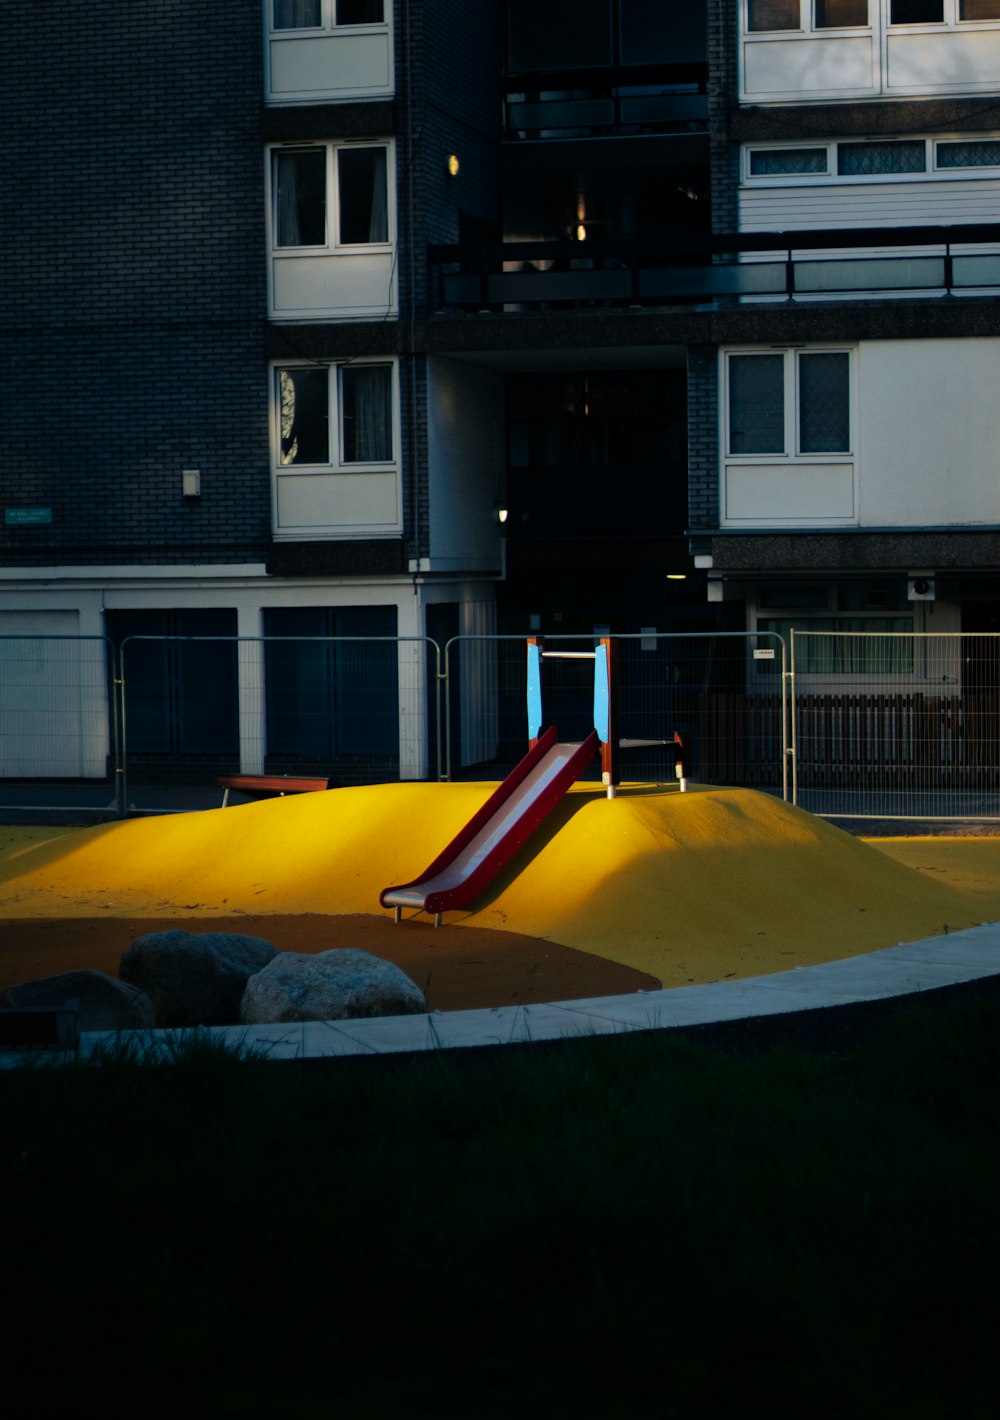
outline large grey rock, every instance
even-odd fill
[[[154,1023],[154,1011],[149,997],[140,989],[100,972],[88,969],[74,971],[13,985],[0,992],[0,1006],[47,1010],[61,1009],[75,1001],[78,1014],[78,1022],[80,1030],[111,1031],[151,1028]]]
[[[396,966],[359,949],[337,949],[315,954],[282,952],[247,982],[240,1009],[241,1020],[248,1024],[340,1019],[420,1013],[428,1009],[422,991]]]
[[[157,1026],[234,1024],[238,1021],[240,1002],[248,980],[277,955],[276,947],[260,938],[230,933],[190,933],[179,929],[148,934],[134,942],[122,956],[119,973],[122,980],[145,991],[152,1002]]]

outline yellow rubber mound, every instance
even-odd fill
[[[931,878],[802,811],[750,790],[712,789],[681,795],[671,789],[629,788],[610,802],[593,786],[576,786],[520,855],[471,910],[446,919],[543,937],[645,970],[669,985],[757,974],[842,957],[971,925],[990,916],[994,903]],[[403,784],[353,788],[201,813],[137,820],[55,835],[34,830],[34,841],[0,850],[0,916],[16,917],[264,913],[379,913],[379,890],[417,877],[492,791],[493,785]]]

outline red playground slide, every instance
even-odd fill
[[[477,813],[416,881],[384,889],[379,897],[382,907],[394,907],[397,922],[404,906],[434,913],[439,924],[442,911],[464,907],[475,899],[508,862],[559,801],[597,753],[601,741],[594,730],[581,745],[559,744],[556,730],[550,727]]]

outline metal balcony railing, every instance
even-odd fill
[[[675,238],[631,238],[429,245],[427,258],[436,277],[437,310],[496,312],[595,306],[644,307],[777,300],[853,299],[874,296],[954,296],[1000,294],[1000,224],[743,233]]]

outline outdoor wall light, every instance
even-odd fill
[[[201,497],[200,476],[200,470],[194,469],[184,469],[182,473],[182,494],[185,499],[196,499]]]
[[[495,509],[496,516],[499,523],[504,524],[508,519],[509,513],[506,507],[501,506]]]
[[[667,580],[674,580],[678,581],[687,579],[687,574],[683,573],[669,573],[665,575]]]
[[[457,176],[460,170],[460,163],[456,154],[453,153],[449,155],[447,162],[447,169],[449,176],[453,177]]]

